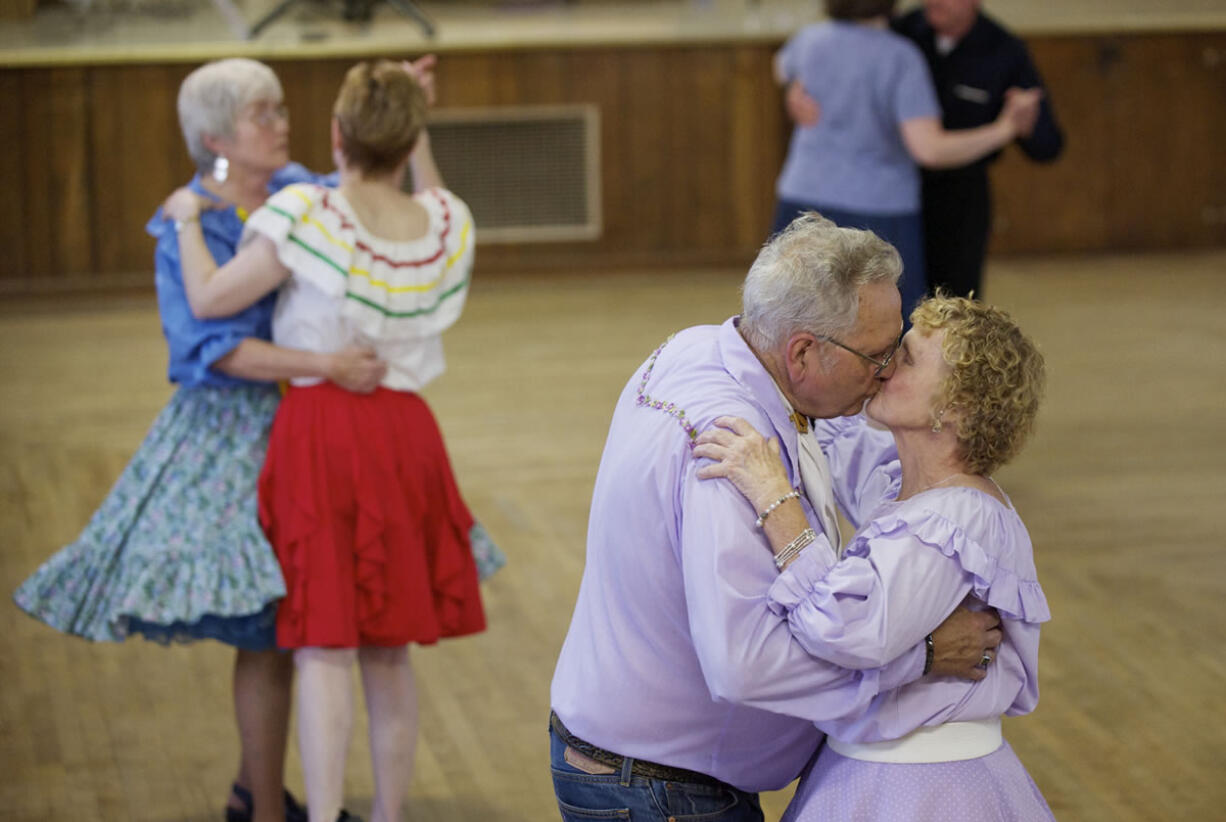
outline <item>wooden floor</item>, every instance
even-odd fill
[[[1048,354],[1051,388],[1035,442],[1000,478],[1029,523],[1054,620],[1043,632],[1041,702],[1035,715],[1006,721],[1007,735],[1062,821],[1113,822],[1226,819],[1226,636],[1226,564],[1221,521],[1226,455],[1226,253],[1181,256],[1003,261],[993,265],[986,296],[1013,311]],[[740,271],[479,280],[464,318],[446,340],[451,371],[429,391],[470,505],[510,555],[510,565],[486,586],[489,632],[414,653],[422,691],[422,735],[409,818],[423,822],[506,822],[556,819],[546,761],[548,686],[581,575],[588,500],[614,399],[638,363],[671,331],[690,324],[720,321],[736,309]],[[63,637],[5,604],[0,614],[0,820],[217,820],[236,757],[228,693],[229,651],[213,643],[165,649],[143,641],[100,646]],[[0,311],[0,588],[8,593],[57,546],[74,539],[171,391],[163,380],[165,357],[153,300],[139,295],[86,302],[6,302]],[[372,785],[361,725],[349,759],[349,807],[367,809]],[[768,819],[778,818],[788,795],[767,795]],[[291,752],[287,782],[300,791],[302,770]]]

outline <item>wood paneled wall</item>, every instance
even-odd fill
[[[483,247],[478,260],[483,270],[744,263],[755,251],[769,226],[775,183],[789,132],[769,70],[773,44],[750,43],[700,46],[560,49],[495,53],[446,53],[440,67],[440,104],[447,107],[594,102],[602,112],[603,236],[596,241]],[[1032,38],[1031,44],[1069,139],[1065,156],[1050,166],[1035,167],[1011,150],[997,166],[996,252],[1182,248],[1226,245],[1226,155],[1220,150],[1226,129],[1226,33],[1142,35]],[[148,280],[152,247],[143,225],[162,198],[192,173],[174,115],[177,88],[191,65],[143,65],[0,69],[0,109],[21,114],[0,118],[0,173],[10,189],[0,201],[0,292],[108,287]],[[327,122],[332,100],[350,59],[271,62],[282,79],[294,119],[292,156],[311,167],[328,169]]]
[[[1016,151],[1008,151],[994,170],[996,226],[993,249],[1001,252],[1170,249],[1226,246],[1226,32],[1109,37],[1051,37],[1032,40],[1031,47],[1067,137],[1063,156],[1051,166],[1035,166]]]

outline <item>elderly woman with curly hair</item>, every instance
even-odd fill
[[[771,607],[787,617],[791,632],[810,654],[852,669],[877,668],[904,653],[960,604],[999,611],[1005,639],[995,654],[983,654],[984,679],[974,683],[929,676],[876,697],[866,711],[820,725],[828,740],[808,767],[784,820],[1038,820],[1053,819],[1046,802],[1001,733],[1001,716],[1025,714],[1036,706],[1039,627],[1050,615],[1036,575],[1029,536],[1010,500],[990,474],[1018,453],[1033,425],[1043,389],[1045,364],[1035,346],[1003,311],[968,299],[939,297],[924,300],[911,315],[913,326],[886,368],[884,384],[859,416],[818,421],[817,437],[830,462],[838,502],[858,530],[844,550],[811,533],[783,469],[775,440],[767,441],[741,419],[723,418],[699,437],[694,456],[712,459],[699,476],[729,478],[763,517],[763,530],[782,572],[769,593]]]

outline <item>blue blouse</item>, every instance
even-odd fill
[[[214,319],[199,319],[193,316],[184,289],[178,239],[172,220],[164,216],[159,208],[146,226],[147,232],[156,239],[155,280],[163,331],[169,347],[168,380],[183,386],[209,386],[218,387],[242,385],[251,382],[213,370],[214,363],[234,350],[245,337],[271,340],[271,321],[276,301],[276,292],[270,293],[251,306],[229,317]],[[224,209],[202,211],[200,220],[206,243],[217,264],[222,265],[235,256],[245,221],[234,206]],[[274,174],[267,189],[270,195],[291,184],[305,182],[335,185],[335,175],[320,175],[292,162]],[[215,199],[202,185],[199,173],[188,184],[198,194]]]

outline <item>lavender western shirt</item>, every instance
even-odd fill
[[[575,610],[552,682],[551,705],[571,732],[593,745],[625,755],[708,774],[747,791],[778,789],[796,777],[822,737],[813,723],[866,712],[877,694],[919,677],[923,662],[922,643],[882,669],[850,670],[808,654],[790,633],[786,616],[773,611],[766,595],[778,576],[767,539],[755,525],[756,512],[728,480],[698,480],[700,461],[691,456],[691,437],[722,415],[742,416],[765,435],[778,437],[791,483],[798,484],[797,433],[769,375],[736,330],[734,318],[721,325],[690,328],[669,339],[634,375],[618,399],[594,489],[587,543],[586,565]],[[805,516],[818,532],[819,521],[806,501]]]
[[[974,608],[995,607],[1001,617],[1005,640],[982,682],[974,684],[950,678],[929,677],[877,696],[866,710],[819,722],[821,729],[846,742],[873,742],[896,739],[919,726],[1028,713],[1038,701],[1038,653],[1040,624],[1051,616],[1037,577],[1030,538],[1014,508],[977,489],[961,487],[936,488],[897,502],[902,476],[892,435],[869,428],[862,417],[819,421],[818,436],[832,469],[836,499],[858,529],[840,562],[822,544],[809,547],[779,578],[769,593],[773,610],[788,617],[794,636],[813,654],[850,668],[874,668],[904,652],[962,603]]]

